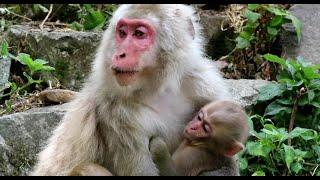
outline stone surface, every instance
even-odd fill
[[[34,164],[36,159],[36,155],[44,145],[46,141],[63,116],[68,107],[68,104],[54,106],[41,108],[36,108],[23,112],[0,117],[0,175],[27,175],[30,171]],[[271,82],[260,80],[226,80],[227,83],[235,100],[247,109],[254,103],[254,99],[258,93],[258,88]]]
[[[284,27],[286,31],[284,33],[282,38],[283,44],[283,56],[289,58],[295,58],[298,56],[302,56],[305,60],[314,64],[320,64],[320,51],[319,47],[320,41],[320,30],[319,26],[320,18],[320,4],[296,4],[290,8],[290,12],[300,20],[302,24],[302,36],[301,41],[302,42],[298,43],[295,30],[293,25],[289,24]]]
[[[76,90],[80,89],[85,78],[88,74],[91,68],[91,63],[102,36],[102,32],[81,32],[56,28],[54,29],[46,28],[42,31],[37,27],[33,27],[30,25],[13,25],[9,31],[7,39],[11,45],[17,45],[20,47],[20,51],[30,54],[34,58],[40,58],[49,61],[49,64],[57,69],[53,73],[54,76],[60,80],[62,85],[70,89]]]
[[[1,91],[1,89],[3,89],[5,84],[8,80],[10,72],[11,62],[9,59],[5,58],[0,58],[0,95],[2,94]]]
[[[67,103],[63,105],[41,108],[37,108],[24,112],[0,117],[0,176],[7,175],[27,175],[30,171],[34,164],[36,159],[36,155],[44,145],[46,141],[51,134],[53,129],[58,123],[61,119],[68,105]]]
[[[232,31],[229,30],[223,31],[222,28],[227,26],[229,22],[229,20],[227,16],[218,11],[212,10],[202,10],[197,14],[199,14],[200,22],[203,27],[203,33],[206,45],[206,52],[212,59],[216,59],[226,54],[233,49],[232,43],[229,42],[227,37],[229,37],[232,35]]]

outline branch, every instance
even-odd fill
[[[294,101],[293,109],[290,119],[289,127],[288,132],[289,134],[292,130],[294,125],[294,122],[295,120],[298,107],[298,103],[301,96],[302,95],[307,92],[306,91],[306,90],[303,86],[299,91],[298,93],[297,91],[297,95]],[[291,146],[291,139],[288,139],[288,145]]]
[[[43,26],[44,24],[47,20],[52,12],[53,6],[53,4],[50,4],[49,12],[48,13],[45,18],[42,22],[39,27],[40,27],[41,31],[43,30]]]

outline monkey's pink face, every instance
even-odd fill
[[[142,55],[146,55],[151,48],[153,47],[156,35],[156,31],[154,27],[147,21],[142,19],[129,19],[123,18],[118,21],[116,28],[116,38],[115,36],[116,44],[116,51],[113,56],[112,63],[111,67],[114,75],[117,81],[120,86],[126,86],[131,84],[138,79],[145,67],[144,62],[142,62]]]
[[[184,134],[187,139],[192,140],[198,139],[201,138],[208,138],[211,136],[212,132],[212,127],[210,123],[210,122],[207,121],[205,116],[207,116],[202,112],[204,111],[200,111],[196,117],[191,121],[189,122],[184,130]]]

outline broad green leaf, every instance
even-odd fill
[[[240,158],[239,168],[242,170],[246,169],[248,167],[248,163],[247,159],[243,158]]]
[[[276,7],[270,6],[268,6],[267,9],[268,11],[278,16],[285,16],[289,14],[284,10]]]
[[[48,9],[40,4],[33,4],[33,10],[35,13],[36,14],[41,13],[39,12],[47,13],[48,11]]]
[[[296,173],[297,175],[303,168],[303,167],[301,163],[295,162],[296,163],[292,163],[291,166],[292,171]]]
[[[301,22],[294,16],[290,14],[290,15],[287,16],[288,19],[292,19],[291,20],[295,28],[297,36],[299,43],[301,40]]]
[[[312,101],[314,102],[309,103],[315,107],[320,109],[320,102]]]
[[[54,67],[48,66],[42,66],[44,67],[40,70],[47,71],[54,71],[56,69]]]
[[[268,34],[273,35],[271,36],[276,36],[278,34],[278,30],[276,28],[270,27],[268,25],[267,30]]]
[[[44,60],[40,59],[37,59],[33,62],[38,63],[43,65],[48,64],[48,62]]]
[[[250,41],[251,37],[251,34],[247,33],[249,32],[244,31],[240,33],[239,36],[249,41]]]
[[[5,58],[9,55],[8,48],[8,44],[6,40],[4,40],[1,45],[1,54],[0,55]]]
[[[314,130],[303,128],[297,127],[291,131],[287,136],[286,139],[290,138],[292,139],[297,137],[301,137],[305,140],[315,139],[314,138],[316,137],[313,131]]]
[[[315,96],[315,94],[314,90],[309,90],[308,93],[308,98],[310,104],[313,100]]]
[[[287,64],[286,63],[286,61],[284,59],[272,54],[267,54],[263,55],[263,57],[264,58],[268,61],[277,63],[283,65]]]
[[[253,11],[247,9],[245,12],[245,17],[249,18],[248,19],[248,22],[251,23],[255,23],[261,16],[261,14],[253,12]]]
[[[17,59],[21,64],[26,65],[29,67],[32,67],[33,61],[29,54],[21,53],[20,52],[17,58]]]
[[[267,85],[262,87],[259,89],[259,93],[257,99],[257,101],[262,102],[260,101],[265,101],[270,100],[277,96],[280,96],[284,91],[284,89],[283,89],[281,84],[272,83],[272,84]]]
[[[90,11],[84,18],[85,22],[84,23],[84,27],[86,30],[90,30],[93,29],[102,24],[105,22],[105,18],[103,14],[99,11]]]
[[[319,70],[320,68],[320,64],[316,64],[318,65],[312,65],[311,68],[315,70]]]
[[[274,16],[270,22],[269,26],[274,27],[275,27],[282,24],[283,20],[283,16]]]
[[[264,146],[261,144],[257,142],[249,142],[246,144],[246,148],[249,154],[255,156],[259,156],[268,157],[269,152],[272,150],[270,147]]]
[[[287,113],[288,114],[290,114],[292,111],[292,107],[288,107],[284,105],[280,104],[276,101],[275,101],[271,103],[266,107],[265,111],[265,115],[275,115],[283,111]]]
[[[309,67],[303,67],[302,70],[306,78],[310,80],[314,79],[318,79],[320,78],[320,74],[316,72],[315,71],[313,68]]]
[[[81,31],[84,29],[83,25],[75,21],[75,22],[70,23],[72,24],[68,24],[68,26],[69,28],[74,30]]]
[[[261,5],[257,4],[248,4],[248,8],[249,10],[253,10],[259,7]]]
[[[263,170],[257,170],[259,171],[255,171],[252,175],[253,176],[265,176],[265,172],[261,171]]]
[[[298,102],[299,107],[300,106],[304,106],[308,104],[309,104],[308,95],[307,94],[303,94],[300,98]]]
[[[294,149],[290,146],[288,146],[284,144],[283,143],[284,151],[285,161],[288,169],[290,170],[290,167],[293,162],[295,157],[295,153]]]
[[[308,87],[309,91],[310,89],[315,90],[319,90],[320,88],[320,79],[313,79],[315,80],[311,80],[309,85]]]

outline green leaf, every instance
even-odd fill
[[[301,137],[305,140],[310,140],[316,138],[316,133],[315,135],[314,130],[303,128],[297,127],[289,133],[286,138],[286,139],[290,138],[292,139],[297,137]]]
[[[6,40],[4,40],[1,45],[1,54],[0,55],[5,58],[7,58],[7,57],[9,54],[8,48],[8,44]]]
[[[255,171],[252,175],[253,176],[265,176],[265,172],[261,171],[263,170],[257,170],[259,171]]]
[[[33,11],[35,14],[39,14],[40,12],[47,13],[48,11],[48,9],[40,4],[33,4]]]
[[[86,30],[90,30],[93,29],[102,24],[105,22],[105,18],[103,14],[99,11],[90,11],[84,18],[85,22],[84,23],[84,27]]]
[[[281,84],[278,84],[274,83],[272,84],[271,84],[264,86],[259,89],[259,93],[257,99],[258,102],[270,100],[277,96],[280,96],[284,91],[284,89],[283,89]]]
[[[290,15],[287,16],[288,19],[292,19],[291,20],[295,28],[297,36],[299,43],[301,40],[301,22],[294,16],[290,14]]]
[[[313,89],[311,90],[319,90],[320,88],[320,79],[313,79],[315,80],[311,80],[309,85],[308,88],[309,90]]]
[[[270,53],[263,55],[263,59],[264,57],[267,61],[274,62],[280,64],[284,66],[286,63],[286,61],[284,59],[272,54],[268,54]]]
[[[48,66],[43,66],[41,70],[46,71],[54,71],[56,69],[54,67]]]
[[[276,101],[275,101],[271,103],[266,107],[265,111],[265,115],[275,115],[283,111],[287,113],[288,114],[290,114],[292,112],[292,108],[291,107],[287,107],[281,104]]]
[[[287,11],[283,10],[285,9],[276,8],[278,7],[268,6],[267,9],[268,11],[278,16],[287,16],[288,15]]]
[[[26,65],[30,68],[31,66],[32,68],[33,62],[33,61],[29,54],[21,53],[20,52],[17,58],[17,59],[21,64]]]
[[[249,18],[248,19],[248,22],[251,23],[255,23],[261,16],[261,14],[253,12],[253,11],[247,9],[245,12],[245,17]]]
[[[239,36],[249,41],[250,41],[251,37],[252,34],[247,33],[249,32],[244,31],[240,33]]]
[[[250,42],[248,40],[241,37],[237,37],[236,39],[237,43],[236,48],[242,49],[246,48],[250,46]]]
[[[248,165],[248,161],[244,158],[240,158],[239,168],[242,170],[247,169]]]
[[[253,10],[259,7],[261,5],[257,4],[248,4],[248,8],[249,10]]]
[[[268,155],[272,149],[271,148],[267,146],[263,146],[263,145],[257,142],[250,142],[252,141],[248,142],[247,141],[246,148],[247,149],[249,154],[255,156],[259,156],[268,157]]]
[[[320,109],[320,102],[319,102],[314,101],[309,104],[315,107]]]
[[[288,145],[283,144],[284,150],[285,161],[288,169],[290,170],[290,167],[294,160],[295,154],[294,149],[290,146],[286,146]]]
[[[314,90],[309,90],[308,93],[308,98],[310,104],[313,100],[315,96],[315,94]]]
[[[271,36],[276,36],[278,34],[278,30],[276,28],[270,27],[268,25],[267,30],[268,34],[273,35]]]
[[[303,167],[301,163],[295,162],[296,163],[292,163],[291,166],[292,171],[296,173],[297,175],[303,168]]]
[[[38,63],[43,65],[48,64],[48,62],[44,60],[40,59],[37,59],[33,62]]]
[[[271,21],[270,20],[269,26],[274,27],[281,25],[283,21],[283,16],[274,16]]]
[[[309,67],[303,67],[302,70],[306,78],[310,80],[315,79],[316,79],[320,78],[320,74],[316,72],[315,71],[313,68]]]

